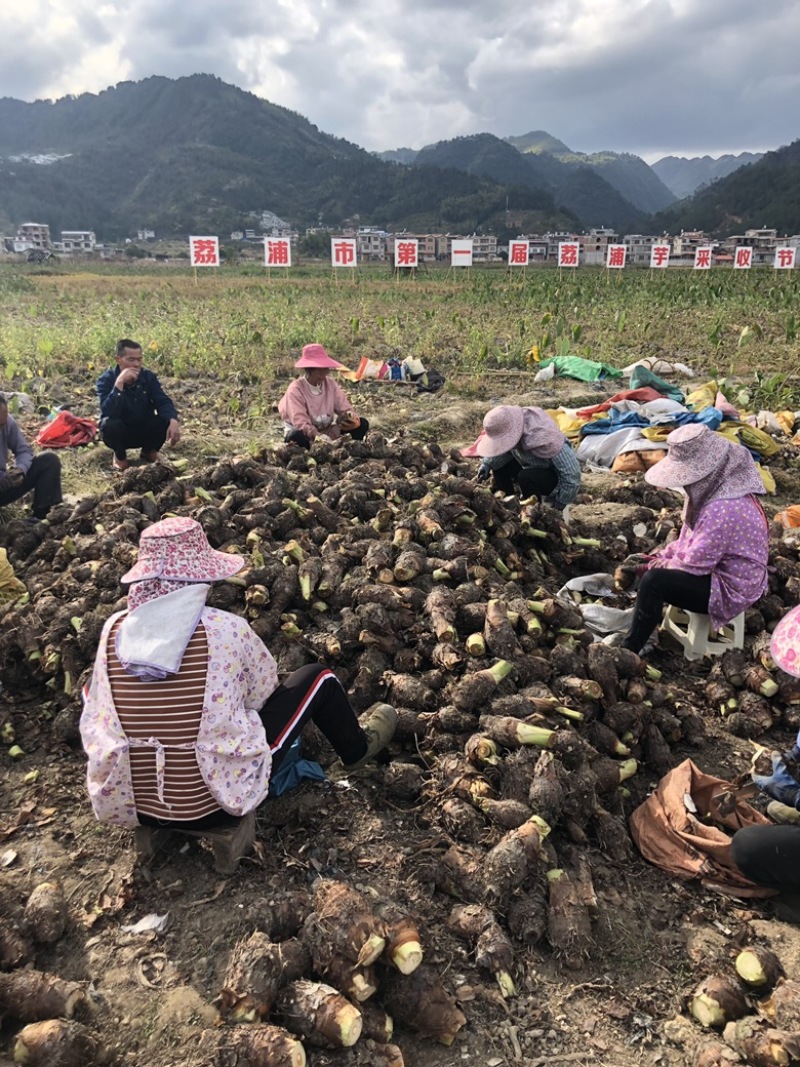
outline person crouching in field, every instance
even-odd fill
[[[97,381],[96,388],[101,411],[100,431],[103,442],[114,452],[113,465],[115,471],[122,472],[128,468],[127,449],[137,448],[141,449],[141,459],[147,462],[158,462],[161,458],[160,449],[166,440],[173,446],[181,439],[177,410],[171,399],[164,391],[155,373],[143,368],[142,348],[137,342],[126,338],[118,341],[115,350],[116,366],[106,371]]]
[[[490,409],[483,421],[483,431],[472,445],[462,450],[462,455],[482,457],[477,477],[480,482],[492,478],[492,489],[508,494],[519,491],[523,497],[535,495],[549,505],[562,511],[575,500],[580,488],[580,466],[572,446],[553,420],[542,408],[502,405]]]
[[[680,537],[643,560],[636,571],[641,575],[631,627],[621,645],[639,654],[656,628],[660,624],[665,603],[696,613],[709,615],[712,627],[719,629],[757,601],[767,591],[768,521],[757,496],[766,491],[750,451],[697,423],[675,429],[667,436],[668,456],[644,472],[645,480],[658,487],[685,490],[686,498]]]
[[[9,412],[6,397],[0,393],[0,507],[18,500],[32,491],[34,496],[31,520],[37,522],[46,519],[51,507],[62,502],[61,477],[61,466],[59,458],[52,451],[46,451],[34,457],[31,447]],[[9,456],[13,454],[13,464],[9,465]]]
[[[348,433],[356,440],[362,440],[369,429],[368,420],[355,414],[345,393],[330,376],[331,370],[342,369],[342,365],[331,358],[321,344],[307,344],[295,366],[305,373],[290,385],[279,402],[278,411],[284,422],[284,440],[309,449],[314,438],[320,434],[336,440],[343,433]]]
[[[307,721],[312,720],[329,741],[347,772],[357,769],[373,758],[392,740],[398,715],[390,705],[374,704],[359,722],[336,675],[321,663],[305,665],[278,684],[276,663],[261,640],[241,616],[205,606],[210,584],[232,576],[244,566],[244,558],[212,549],[199,522],[186,517],[172,517],[153,524],[141,533],[138,561],[121,579],[128,586],[127,609],[113,614],[103,628],[80,723],[81,736],[88,759],[88,789],[95,814],[99,821],[134,828],[139,825],[200,830],[223,825],[254,810],[267,797],[271,773],[277,770]]]

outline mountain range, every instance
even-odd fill
[[[47,222],[54,233],[66,229],[94,229],[100,239],[117,240],[147,226],[163,236],[251,228],[266,209],[298,226],[370,225],[397,230],[471,232],[483,229],[502,237],[524,232],[609,226],[620,232],[653,232],[653,221],[669,217],[677,225],[695,211],[694,200],[677,203],[667,182],[637,156],[626,153],[577,153],[542,130],[503,139],[487,133],[440,142],[416,152],[405,148],[378,155],[323,132],[303,117],[206,74],[176,79],[153,77],[140,82],[124,82],[101,93],[32,103],[0,98],[0,229],[10,231],[23,221]],[[738,172],[714,182],[701,196],[713,190],[721,227],[748,214],[727,209],[725,189]],[[796,162],[781,157],[782,149],[743,169],[748,173],[764,167],[769,174]],[[757,198],[759,214],[769,219],[768,180]],[[680,167],[662,170],[674,187]]]

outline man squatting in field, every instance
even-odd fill
[[[9,412],[6,398],[0,393],[0,507],[14,502],[32,490],[34,494],[32,513],[34,521],[45,519],[51,507],[62,502],[60,460],[52,451],[46,451],[34,457],[30,446]],[[13,454],[14,459],[13,466],[8,466],[9,454]]]
[[[493,476],[492,488],[507,494],[514,493],[517,486],[524,498],[535,494],[549,505],[562,511],[574,501],[580,489],[580,466],[572,446],[547,413],[542,408],[501,405],[490,410],[484,418],[482,432],[472,445],[462,450],[462,455],[482,457],[477,480],[484,481]]]
[[[166,439],[171,445],[177,444],[181,436],[177,410],[169,396],[165,393],[155,373],[144,368],[141,345],[131,339],[122,339],[117,342],[115,356],[117,366],[106,371],[97,381],[96,388],[101,411],[100,429],[102,440],[114,452],[113,467],[117,472],[128,469],[127,449],[141,448],[141,459],[147,462],[159,462],[160,450]]]

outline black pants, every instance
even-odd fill
[[[331,670],[317,663],[307,665],[290,674],[269,697],[260,711],[272,757],[272,772],[279,768],[293,742],[308,721],[313,721],[345,764],[356,763],[367,751],[367,740],[341,684]],[[192,830],[207,829],[235,821],[234,817],[220,810],[196,820],[173,822],[141,814],[137,817],[141,825]]]
[[[800,826],[776,825],[763,825],[743,828],[736,832],[732,840],[732,856],[736,865],[745,876],[758,885],[793,894],[800,893]]]
[[[637,593],[634,615],[630,630],[622,645],[638,654],[661,621],[665,602],[695,613],[707,614],[709,605],[711,582],[711,575],[697,576],[681,570],[664,568],[651,568],[642,576]]]
[[[546,466],[524,467],[514,457],[501,467],[493,470],[493,489],[508,494],[515,493],[517,485],[524,499],[533,495],[541,498],[550,495],[555,489],[558,483],[558,476],[554,466],[548,462]]]
[[[59,458],[53,452],[47,451],[34,457],[30,466],[21,484],[13,488],[0,491],[0,506],[14,502],[32,490],[34,494],[33,505],[33,515],[42,520],[46,517],[51,507],[62,502],[61,477],[61,467]]]
[[[104,443],[112,449],[117,459],[124,460],[128,449],[139,448],[144,452],[155,452],[160,450],[166,439],[169,421],[161,416],[155,415],[140,422],[128,423],[118,419],[105,419],[101,426],[101,436]]]
[[[286,443],[294,443],[305,449],[311,448],[311,442],[307,435],[299,429],[295,429],[286,434],[285,439]],[[349,434],[355,440],[362,440],[365,436],[369,429],[369,424],[367,419],[361,417],[359,427],[355,429],[342,431]]]

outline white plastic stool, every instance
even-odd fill
[[[568,524],[570,519],[570,505],[566,505],[562,510],[562,516],[564,523]]]
[[[724,626],[712,637],[709,615],[690,612],[673,605],[669,605],[665,614],[661,628],[672,635],[682,646],[686,660],[697,660],[706,655],[713,656],[720,655],[731,649],[742,649],[744,645],[744,613],[740,613],[729,624]]]

